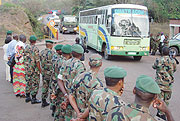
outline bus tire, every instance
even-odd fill
[[[140,61],[142,57],[143,56],[133,56],[134,60],[136,61]]]
[[[110,60],[112,58],[110,57],[112,56],[108,55],[106,47],[105,46],[104,53],[104,57],[106,60]]]

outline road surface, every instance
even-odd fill
[[[0,121],[53,121],[49,107],[43,108],[41,108],[41,104],[38,104],[32,105],[29,103],[25,103],[24,99],[17,98],[13,95],[13,91],[12,86],[10,83],[5,80],[5,65],[3,59],[3,51],[4,50],[0,49],[0,55],[1,53],[0,62],[0,74],[1,78],[0,91]],[[112,60],[104,60],[103,58],[103,65],[99,73],[99,77],[104,81],[103,71],[105,67],[112,66],[119,66],[124,68],[127,72],[127,76],[125,79],[125,88],[124,92],[122,96],[122,99],[127,102],[133,102],[134,98],[132,91],[137,77],[142,74],[148,75],[154,78],[155,76],[155,72],[152,68],[152,65],[155,60],[159,55],[155,56],[151,56],[143,57],[141,61],[134,61],[132,57],[113,57]],[[175,76],[175,82],[173,85],[173,93],[172,98],[171,98],[169,107],[176,121],[179,121],[180,119],[179,111],[180,107],[180,96],[179,94],[180,90],[179,85],[180,87],[180,66],[177,66],[177,70],[174,76]],[[61,40],[65,40],[61,43],[66,44],[73,44],[74,40],[77,36],[78,35],[66,34],[62,35],[61,33],[60,38]],[[85,54],[86,60],[85,64],[87,68],[89,68],[87,63],[88,57],[89,56],[94,53],[98,53],[94,50],[90,49],[89,53]],[[42,99],[40,97],[41,92],[42,80],[38,96],[37,95],[38,99]],[[38,47],[40,50],[44,48],[44,45],[39,45]],[[153,115],[155,113],[153,109],[152,111]],[[180,57],[178,57],[178,60],[180,60]]]

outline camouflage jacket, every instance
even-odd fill
[[[98,75],[94,73],[96,72],[88,71],[86,72],[85,72],[76,77],[73,81],[73,85],[71,89],[71,93],[75,98],[80,111],[80,112],[84,112],[88,107],[88,102],[90,98],[91,94],[94,91],[92,90],[103,88],[103,85],[101,81],[97,76]]]
[[[82,73],[86,70],[84,65],[79,59],[72,57],[74,58],[72,58],[68,60],[62,65],[61,72],[60,72],[62,75],[62,79],[64,82],[65,87],[68,93],[70,93],[72,85],[73,79],[78,75]]]
[[[34,45],[29,45],[29,44],[25,47],[24,52],[24,60],[25,70],[26,74],[30,75],[34,73],[36,73],[40,74],[39,70],[37,66],[37,63],[40,62],[39,49]]]
[[[117,93],[107,88],[102,89],[104,90],[94,90],[90,98],[89,103],[90,109],[89,116],[89,120],[101,121],[105,121],[109,111],[114,107],[117,106],[127,105],[126,104]]]
[[[51,75],[52,74],[53,64],[52,60],[53,56],[55,53],[55,52],[47,48],[45,48],[45,49],[41,51],[40,55],[41,65],[42,70],[42,74],[44,75],[48,74],[46,75]]]
[[[126,106],[118,106],[112,109],[109,113],[107,117],[106,121],[156,121],[156,119],[150,115],[149,109],[141,105],[137,104],[133,103],[135,104],[129,104]]]
[[[171,85],[174,81],[174,79],[173,75],[176,70],[176,63],[174,59],[172,61],[169,56],[164,56],[158,59],[156,59],[156,61],[152,67],[156,70],[156,81],[158,84],[161,90],[168,91],[172,90],[171,89]]]
[[[51,84],[52,92],[55,93],[56,89],[58,86],[55,85],[57,85],[58,77],[57,79],[59,72],[59,68],[61,68],[62,63],[63,59],[62,56],[56,55],[54,55],[52,60],[53,64],[52,72],[51,79]]]

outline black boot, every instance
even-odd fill
[[[26,97],[25,102],[27,103],[31,101],[30,94],[28,93],[26,93]]]
[[[48,106],[49,104],[50,103],[46,102],[46,99],[42,99],[42,107],[41,105],[42,108]]]
[[[51,107],[52,112],[52,116],[53,118],[55,113],[56,107],[55,105],[54,105],[52,106]]]
[[[37,99],[36,100],[36,95],[33,95],[32,97],[31,104],[36,104],[41,103],[41,101]]]

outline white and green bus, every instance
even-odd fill
[[[123,56],[133,56],[135,60],[139,60],[143,57],[141,56],[145,56],[149,55],[149,41],[150,43],[149,34],[149,23],[148,12],[147,7],[139,5],[127,4],[117,4],[113,5],[110,5],[91,9],[80,11],[79,16],[79,35],[80,39],[85,41],[87,46],[88,46],[95,49],[100,52],[104,52],[104,55],[105,59],[110,59],[110,56],[116,55]]]

